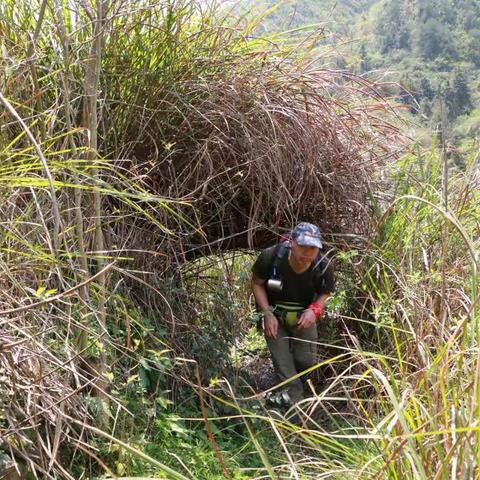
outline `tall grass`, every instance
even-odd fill
[[[359,212],[372,187],[372,171],[389,157],[399,153],[401,135],[393,120],[393,111],[381,97],[376,86],[348,73],[319,68],[320,60],[316,63],[304,58],[302,49],[288,50],[252,33],[257,22],[218,19],[200,3],[178,0],[161,9],[154,6],[116,17],[112,23],[111,42],[106,46],[102,84],[108,99],[108,115],[104,120],[107,134],[105,149],[117,152],[116,165],[144,183],[148,189],[163,195],[191,200],[196,208],[182,209],[190,223],[164,221],[182,235],[173,247],[188,259],[223,249],[251,247],[272,240],[272,231],[284,228],[299,216],[317,219],[327,231],[343,231],[348,223],[359,232],[369,229]],[[137,243],[159,241],[145,227]],[[351,182],[356,182],[357,188],[350,189]]]
[[[164,412],[173,398],[189,404],[178,385],[202,398],[215,395],[198,420],[209,426],[217,402],[232,410],[245,425],[248,438],[241,447],[264,464],[265,471],[253,465],[246,475],[337,476],[350,476],[361,467],[366,475],[395,467],[401,473],[413,468],[429,472],[410,416],[402,412],[428,404],[401,397],[401,373],[409,378],[416,361],[406,357],[414,349],[407,305],[396,310],[387,302],[409,284],[403,277],[404,259],[396,265],[401,216],[407,214],[416,221],[434,216],[426,202],[423,209],[403,211],[416,203],[400,201],[381,224],[380,233],[387,239],[370,253],[382,262],[366,271],[363,283],[370,285],[372,311],[385,323],[379,332],[395,332],[394,347],[384,354],[347,351],[353,363],[339,372],[329,388],[304,405],[307,415],[331,402],[347,402],[369,416],[362,421],[338,421],[335,432],[319,423],[302,429],[272,417],[268,411],[252,414],[249,409],[256,399],[237,400],[226,382],[220,396],[213,387],[200,386],[181,333],[195,331],[191,317],[197,314],[190,294],[179,281],[184,263],[196,255],[238,245],[261,244],[302,215],[323,220],[326,231],[369,231],[361,213],[372,189],[371,175],[378,165],[399,153],[401,133],[389,120],[390,109],[372,85],[348,74],[315,68],[298,53],[251,36],[255,24],[222,23],[203,3],[184,0],[159,2],[96,2],[106,8],[101,43],[94,4],[58,1],[0,3],[1,92],[0,169],[1,220],[0,269],[1,298],[0,417],[1,446],[40,478],[91,478],[103,472],[111,477],[142,468],[170,478],[192,478],[196,476],[181,457],[147,441],[167,430],[173,444],[182,433],[180,423]],[[461,317],[456,336],[449,337],[446,319],[441,334],[464,347],[458,363],[468,372],[471,361],[467,347],[477,348],[469,334],[469,323]],[[471,234],[471,192],[459,187],[458,217],[466,238]],[[463,284],[444,282],[446,293],[452,292],[456,313],[471,301],[461,295]],[[206,442],[220,464],[226,455],[218,446],[219,433],[211,428]],[[470,404],[465,411],[459,398],[456,414],[469,429]],[[378,393],[379,402],[360,397],[367,385]],[[98,142],[93,141],[92,109],[98,113]],[[276,439],[268,448],[255,436],[258,424],[263,438]],[[437,368],[426,345],[417,351]],[[391,434],[397,429],[398,436],[410,431],[405,445]],[[326,361],[333,368],[343,368],[339,357]],[[196,460],[197,451],[184,444],[181,448]],[[102,56],[101,71],[88,68]],[[457,231],[449,230],[449,242],[458,242]],[[97,242],[99,230],[106,239],[105,248]],[[377,444],[382,454],[369,461]],[[458,431],[455,438],[468,438],[469,432]],[[406,323],[391,328],[392,319]]]
[[[336,317],[344,322],[345,343],[340,348],[341,356],[327,358],[324,363],[331,368],[330,381],[303,403],[303,425],[297,426],[277,420],[267,412],[264,421],[265,429],[273,429],[285,451],[284,461],[273,465],[277,476],[290,475],[295,478],[420,479],[472,479],[478,477],[478,405],[479,353],[478,322],[478,256],[480,225],[478,156],[472,155],[466,171],[444,168],[446,160],[440,151],[434,148],[429,152],[412,153],[399,162],[391,173],[394,182],[392,191],[383,195],[382,215],[378,218],[377,235],[364,251],[358,252],[363,260],[357,264],[355,281],[362,292],[363,312]],[[358,322],[357,335],[351,327]]]
[[[377,319],[387,325],[400,324],[407,334],[385,336],[381,344],[396,352],[397,363],[389,368],[388,375],[381,379],[385,386],[384,413],[389,413],[392,419],[388,427],[398,436],[386,443],[387,460],[384,471],[401,478],[473,478],[478,467],[478,339],[478,259],[479,217],[478,202],[478,158],[473,156],[466,171],[460,172],[444,168],[446,160],[435,150],[407,157],[398,172],[396,197],[378,225],[380,238],[367,278]]]
[[[261,395],[242,395],[238,382],[233,388],[227,380],[217,381],[204,392],[210,396],[211,411],[218,414],[210,420],[220,425],[227,419],[242,418],[251,438],[250,448],[262,459],[264,467],[243,470],[249,478],[282,478],[383,479],[470,479],[478,477],[478,358],[478,256],[480,225],[478,156],[472,154],[464,172],[451,167],[440,149],[434,148],[430,151],[413,150],[390,170],[391,188],[380,194],[381,204],[377,206],[377,233],[364,249],[344,257],[357,261],[348,286],[350,295],[357,294],[364,309],[331,314],[342,326],[344,342],[336,344],[336,355],[325,358],[315,369],[328,367],[330,374],[326,384],[312,384],[312,395],[300,405],[300,421],[290,423],[295,410],[288,411],[284,417],[262,406]],[[208,273],[200,283],[216,281],[214,266],[208,265],[201,270]],[[275,437],[278,443],[274,449],[258,440],[268,438],[267,432]],[[246,269],[244,256],[239,256],[237,268]],[[199,294],[199,308],[211,293]],[[326,347],[321,340],[319,349]]]
[[[90,459],[109,470],[88,443],[111,414],[108,407],[126,410],[122,403],[109,393],[105,380],[111,379],[112,367],[119,358],[114,355],[124,344],[111,330],[112,326],[129,321],[123,309],[110,302],[115,286],[98,281],[101,275],[108,273],[110,281],[121,282],[120,263],[129,261],[126,255],[117,255],[122,247],[102,250],[95,246],[95,225],[101,220],[106,235],[119,219],[118,215],[93,209],[94,197],[100,195],[103,199],[144,218],[152,218],[164,208],[174,212],[175,202],[150,193],[112,168],[111,163],[89,143],[91,132],[82,123],[84,63],[88,58],[93,33],[89,10],[79,8],[76,12],[60,2],[19,3],[3,2],[0,7],[1,79],[0,193],[2,200],[0,258],[1,283],[3,292],[0,309],[1,360],[0,431],[1,448],[9,453],[22,465],[20,469],[45,478],[78,478],[98,472],[94,466],[87,474]],[[142,452],[103,431],[109,441],[135,452],[174,478],[186,478]],[[107,301],[108,331],[101,317],[99,305]],[[97,392],[101,380],[103,399],[88,399],[91,392]],[[153,220],[150,227],[164,233],[165,229],[159,220]],[[105,371],[98,361],[102,356],[108,364]]]

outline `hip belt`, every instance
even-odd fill
[[[279,319],[280,322],[289,327],[293,327],[297,324],[298,320],[304,312],[304,309],[297,310],[287,309],[280,305],[276,305],[274,312],[275,316]]]

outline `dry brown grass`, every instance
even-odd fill
[[[223,66],[222,74],[182,84],[183,95],[194,98],[190,104],[184,105],[175,130],[165,135],[163,122],[175,119],[175,111],[183,101],[179,97],[170,108],[158,98],[146,98],[141,107],[151,109],[150,117],[134,129],[145,133],[137,143],[130,134],[121,142],[130,148],[129,172],[137,181],[142,179],[151,191],[187,201],[192,205],[181,212],[198,231],[171,216],[162,221],[178,234],[172,248],[188,258],[213,251],[262,246],[274,240],[301,219],[317,222],[327,234],[366,234],[370,228],[368,208],[371,193],[375,190],[379,168],[400,152],[403,138],[397,127],[392,124],[393,112],[370,83],[342,72],[314,69],[308,66],[294,66],[286,62],[250,58],[247,65],[237,60]],[[159,237],[142,233],[147,242],[168,249]],[[173,89],[161,93],[170,99],[176,94]],[[145,119],[140,107],[134,117]]]
[[[176,288],[183,264],[196,256],[236,248],[264,246],[301,219],[317,222],[330,237],[343,233],[366,234],[369,230],[367,207],[377,168],[399,153],[404,139],[393,121],[395,114],[372,84],[346,73],[318,68],[270,45],[261,49],[249,46],[250,38],[236,27],[214,27],[206,14],[198,19],[195,8],[180,14],[176,7],[190,8],[194,1],[170,2],[178,18],[171,24],[154,2],[137,11],[124,2],[112,2],[105,33],[105,58],[101,75],[99,156],[111,161],[85,161],[86,132],[81,122],[84,97],[82,73],[87,56],[92,23],[84,11],[67,33],[71,44],[63,51],[58,13],[47,9],[31,59],[24,58],[36,20],[30,5],[5,2],[1,41],[6,53],[2,61],[2,91],[28,125],[49,164],[56,192],[50,196],[40,161],[18,122],[6,112],[0,112],[4,127],[0,132],[1,151],[0,190],[4,206],[0,214],[3,231],[0,282],[3,291],[0,312],[0,436],[4,447],[26,462],[29,469],[47,478],[73,478],[68,471],[80,450],[101,463],[92,447],[87,446],[87,427],[96,421],[81,397],[98,375],[89,376],[79,367],[76,333],[87,330],[89,356],[99,355],[94,347],[101,339],[115,356],[120,346],[104,333],[96,309],[100,297],[109,301],[113,290],[127,280],[137,281],[147,306],[174,337],[177,328],[188,329],[194,312],[188,292],[171,289],[169,298],[161,297],[168,288],[165,271]],[[97,271],[100,255],[131,256],[136,261],[125,261],[122,266],[141,268],[139,272],[120,271],[105,292],[92,282],[87,299],[64,297],[29,308],[45,295],[38,287],[66,292],[79,286],[87,274],[78,259],[83,255],[75,225],[75,189],[86,190],[80,201],[88,274]],[[90,194],[100,190],[104,196],[103,228],[107,244],[105,252],[95,250],[93,230],[96,218]],[[126,347],[118,356],[129,353],[128,313],[110,320],[126,323]],[[72,456],[67,462],[59,456],[60,446]],[[61,214],[61,225],[56,225],[55,206]],[[6,16],[22,20],[22,29]],[[99,175],[92,178],[91,169],[101,167]]]

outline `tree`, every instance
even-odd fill
[[[381,53],[387,53],[391,50],[396,49],[410,49],[410,32],[407,26],[407,20],[402,2],[396,0],[386,2],[383,10],[376,23],[376,32],[380,47]]]
[[[449,80],[449,94],[446,100],[449,108],[449,112],[452,118],[455,118],[471,110],[472,106],[472,101],[471,94],[466,75],[461,69],[455,69],[452,74]]]
[[[368,53],[365,44],[362,44],[360,48],[359,54],[360,60],[360,69],[361,73],[367,72],[371,69],[370,64]]]

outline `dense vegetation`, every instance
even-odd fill
[[[0,214],[0,471],[14,478],[318,479],[472,479],[479,468],[480,442],[480,324],[478,279],[480,226],[480,173],[475,145],[465,144],[456,163],[450,162],[444,136],[433,135],[430,149],[407,143],[402,116],[383,98],[391,86],[371,83],[364,74],[389,57],[402,65],[417,55],[433,70],[447,50],[424,59],[417,36],[417,16],[403,15],[409,39],[399,47],[395,31],[380,26],[397,14],[390,2],[339,2],[341,15],[333,15],[335,28],[346,36],[349,21],[382,39],[333,56],[326,51],[339,40],[320,34],[272,34],[272,17],[284,31],[316,18],[320,2],[302,2],[301,17],[284,20],[288,2],[265,18],[234,17],[223,8],[189,0],[68,2],[41,0],[0,3],[0,195],[3,207]],[[277,390],[261,373],[269,369],[264,341],[255,328],[255,315],[249,290],[249,270],[257,248],[270,243],[302,218],[321,224],[338,272],[339,287],[321,324],[320,361],[312,373],[311,394],[298,408],[285,411],[265,402],[265,396]],[[456,35],[476,29],[475,4],[459,5],[453,16],[447,3],[434,16],[452,26],[448,60],[470,63],[464,79],[471,107],[459,97],[444,112],[457,121],[475,105],[473,72],[478,66],[470,51],[462,49]],[[332,61],[354,70],[331,70]],[[357,48],[365,64],[354,63]],[[440,90],[431,97],[432,114]],[[397,3],[415,9],[420,3]],[[411,107],[411,96],[400,96]]]

